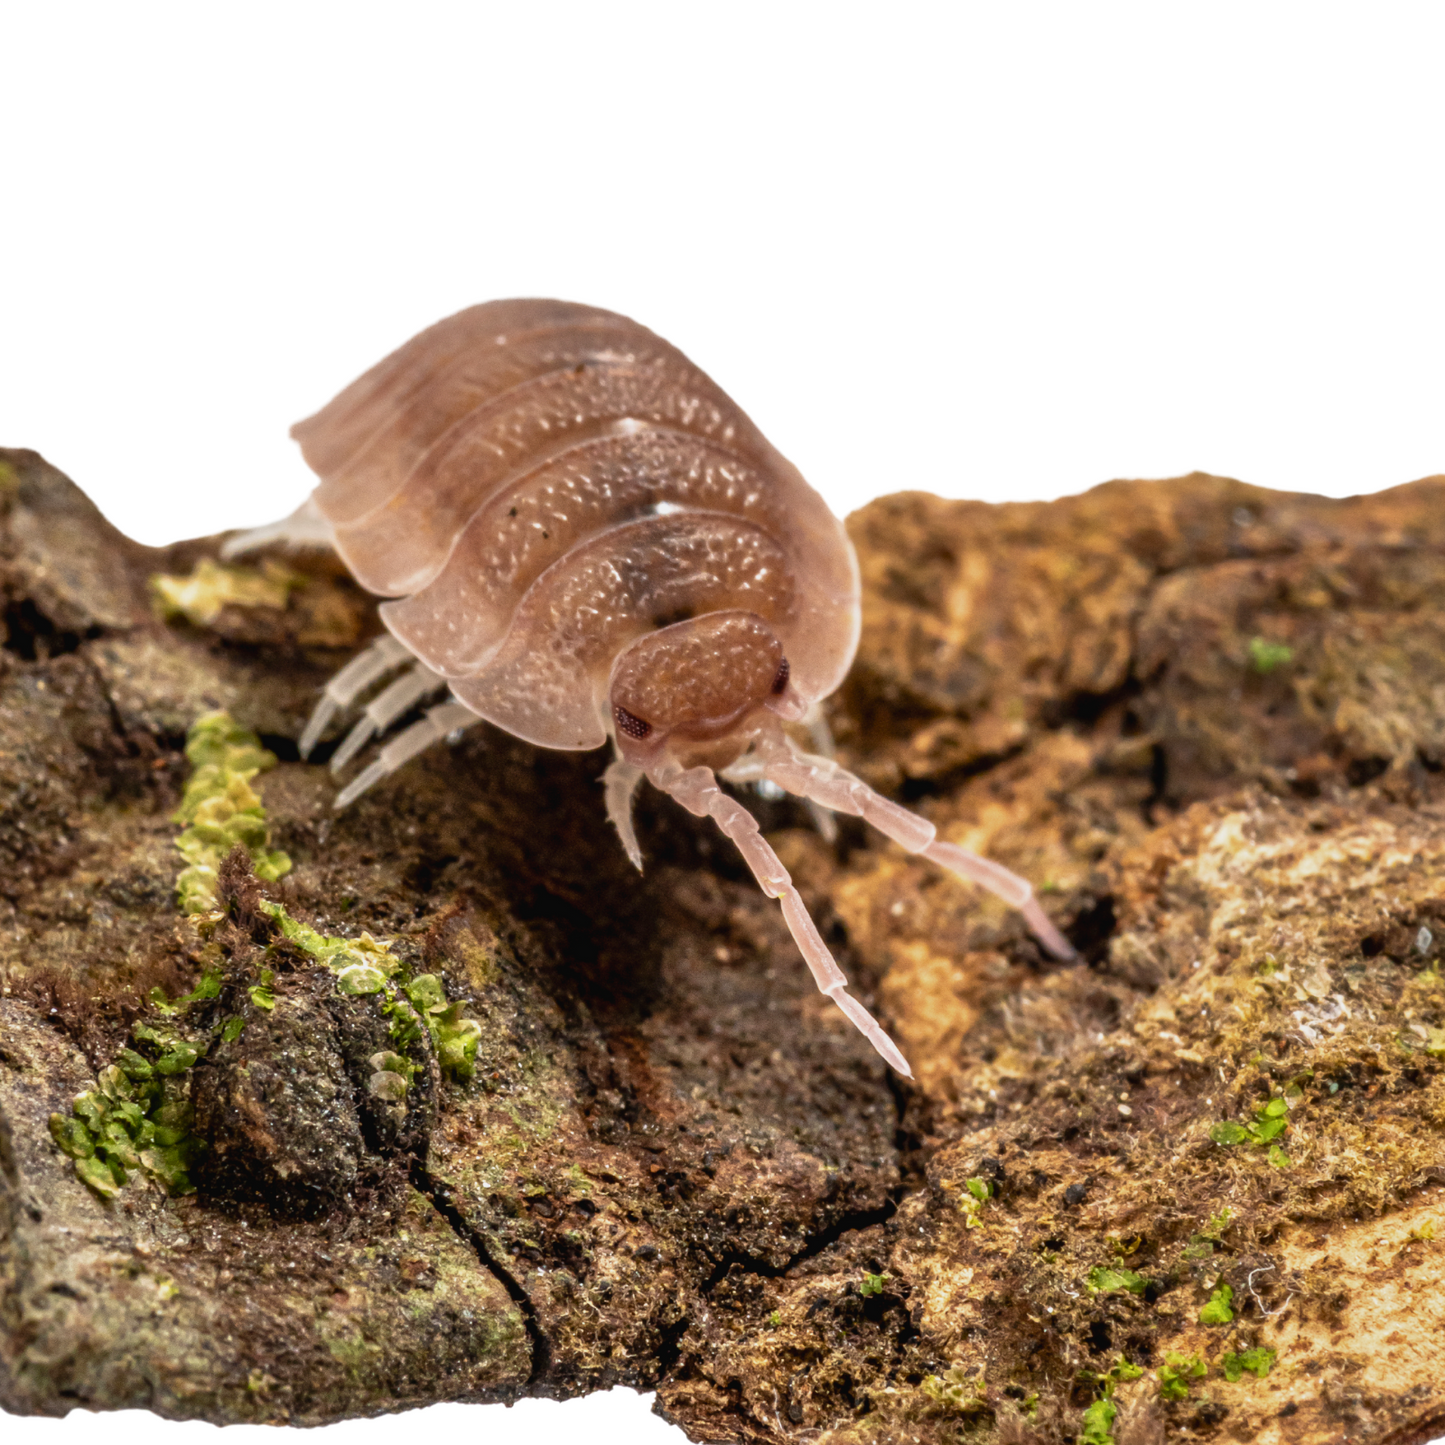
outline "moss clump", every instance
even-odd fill
[[[1190,1381],[1207,1377],[1207,1366],[1198,1356],[1169,1352],[1158,1372],[1160,1398],[1169,1401],[1188,1400],[1190,1392]]]
[[[1081,1432],[1078,1438],[1081,1445],[1113,1445],[1114,1439],[1112,1429],[1117,1413],[1117,1407],[1111,1399],[1104,1398],[1096,1401],[1085,1410],[1081,1424]]]
[[[1294,656],[1293,649],[1285,644],[1269,640],[1260,636],[1255,636],[1250,641],[1248,648],[1250,665],[1258,673],[1266,675],[1290,663]]]
[[[1150,1281],[1135,1271],[1109,1267],[1096,1267],[1090,1270],[1087,1280],[1089,1290],[1096,1293],[1127,1292],[1141,1296],[1149,1286]]]
[[[1096,1379],[1101,1391],[1100,1397],[1084,1411],[1081,1423],[1080,1445],[1113,1445],[1112,1430],[1117,1410],[1113,1400],[1116,1384],[1140,1378],[1144,1373],[1143,1368],[1120,1356],[1110,1368]]]
[[[1207,1325],[1226,1324],[1233,1320],[1234,1314],[1232,1307],[1233,1290],[1229,1285],[1221,1283],[1214,1289],[1209,1300],[1202,1308],[1199,1315],[1199,1322]]]
[[[1106,1394],[1112,1394],[1115,1382],[1128,1381],[1139,1378],[1144,1374],[1143,1368],[1132,1363],[1121,1355],[1104,1377]]]
[[[1282,1147],[1274,1141],[1289,1128],[1287,1113],[1292,1102],[1303,1095],[1297,1085],[1291,1085],[1292,1094],[1277,1095],[1255,1106],[1255,1118],[1243,1124],[1231,1121],[1217,1122],[1210,1127],[1209,1136],[1213,1142],[1223,1147],[1231,1147],[1245,1142],[1267,1150],[1268,1161],[1276,1168],[1289,1168],[1291,1162]]]
[[[113,1197],[139,1172],[151,1177],[172,1194],[192,1193],[191,1167],[203,1144],[191,1132],[192,1116],[185,1076],[218,1039],[232,1043],[245,1028],[242,1017],[219,1019],[200,1035],[182,1031],[181,1019],[192,1005],[218,999],[222,984],[220,970],[208,967],[194,991],[172,1001],[156,988],[147,997],[158,1019],[132,1025],[134,1044],[100,1073],[98,1086],[77,1096],[70,1115],[52,1114],[49,1127],[56,1145],[74,1160],[77,1176],[103,1197]],[[249,783],[277,761],[252,732],[237,725],[225,711],[201,716],[188,731],[186,753],[193,769],[173,821],[187,825],[176,843],[188,865],[177,879],[177,903],[185,914],[215,916],[197,919],[204,937],[219,918],[216,890],[221,862],[239,844],[247,851],[257,878],[273,882],[291,869],[291,859],[269,847],[265,811]],[[282,935],[330,970],[340,994],[377,996],[395,1047],[372,1055],[367,1089],[374,1098],[401,1105],[419,1068],[403,1052],[426,1030],[443,1071],[454,1079],[471,1077],[482,1028],[464,1014],[464,1004],[448,1000],[442,980],[435,974],[407,975],[386,944],[364,934],[360,939],[328,938],[291,917],[281,905],[262,899],[258,907],[275,921]],[[266,1013],[275,1010],[275,971],[267,966],[246,989],[251,1004]]]
[[[863,1279],[858,1288],[859,1295],[864,1298],[876,1296],[882,1293],[887,1277],[886,1273],[865,1273]]]
[[[203,1145],[192,1133],[192,1113],[185,1075],[208,1050],[210,1039],[190,1037],[168,1019],[158,1023],[135,1022],[131,1032],[137,1047],[123,1049],[114,1063],[100,1070],[96,1088],[76,1095],[70,1116],[51,1114],[49,1131],[59,1148],[74,1160],[77,1176],[103,1198],[115,1197],[137,1172],[147,1175],[173,1196],[193,1192],[191,1170]],[[194,993],[166,1005],[166,1012],[175,1016],[192,1002],[216,997],[220,976],[208,973]]]
[[[250,785],[252,779],[277,761],[252,732],[237,725],[225,711],[205,714],[192,725],[187,735],[186,754],[193,769],[173,821],[187,825],[175,843],[188,865],[177,877],[177,899],[182,911],[194,914],[212,911],[216,906],[216,885],[221,861],[239,844],[248,851],[257,878],[273,882],[291,870],[291,859],[283,852],[269,849],[265,809]]]
[[[164,574],[152,575],[149,580],[152,604],[158,616],[166,622],[180,617],[197,626],[210,626],[226,606],[285,608],[292,589],[304,580],[278,562],[267,560],[260,570],[224,565],[208,558],[199,562],[188,577]]]
[[[953,1368],[940,1375],[927,1375],[920,1384],[919,1389],[933,1407],[951,1414],[972,1415],[987,1412],[989,1408],[985,1379],[981,1372],[972,1375],[960,1368]]]
[[[1266,1379],[1276,1361],[1276,1351],[1266,1347],[1257,1347],[1246,1351],[1224,1355],[1219,1365],[1228,1382],[1236,1382],[1246,1373],[1254,1373],[1258,1379]]]
[[[982,1214],[984,1206],[992,1194],[992,1186],[985,1180],[979,1177],[970,1177],[964,1181],[964,1193],[960,1198],[960,1209],[964,1216],[966,1228],[971,1229],[978,1227],[983,1223]]]
[[[471,1078],[481,1034],[480,1023],[465,1016],[463,1003],[449,1000],[440,976],[432,974],[409,975],[387,945],[365,932],[360,939],[325,936],[293,918],[280,904],[262,899],[260,909],[277,923],[283,936],[332,972],[338,992],[353,996],[376,996],[383,1014],[387,1016],[395,1052],[378,1056],[404,1063],[402,1052],[426,1029],[443,1072],[456,1079]],[[376,1073],[393,1077],[379,1081],[373,1074],[373,1092],[386,1098],[412,1080],[411,1066],[378,1065],[372,1060]]]

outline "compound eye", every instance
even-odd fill
[[[620,706],[614,706],[614,717],[619,730],[635,740],[647,739],[653,729],[651,724]]]
[[[790,664],[785,656],[780,664],[771,686],[771,693],[776,696],[782,694],[786,688],[790,677]]]

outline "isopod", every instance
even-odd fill
[[[717,781],[769,783],[832,811],[860,816],[904,848],[992,891],[1018,910],[1046,950],[1064,959],[1073,953],[1021,877],[936,835],[933,825],[876,792],[826,756],[803,751],[783,725],[805,721],[846,676],[860,635],[860,584],[855,552],[838,518],[724,392],[674,348],[634,321],[593,307],[548,300],[506,300],[465,309],[407,342],[292,431],[320,484],[294,518],[244,539],[329,540],[361,586],[381,596],[385,635],[332,678],[300,741],[306,757],[334,717],[390,675],[332,759],[339,769],[403,715],[445,688],[450,695],[391,741],[336,797],[340,809],[433,742],[483,718],[543,748],[594,749],[611,739],[615,755],[604,776],[606,810],[632,863],[642,868],[631,803],[643,777],[698,816],[710,816],[739,849],[764,892],[776,900],[816,982],[896,1071],[912,1076],[902,1052],[855,998],[785,869],[750,814]]]

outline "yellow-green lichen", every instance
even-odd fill
[[[251,786],[251,779],[277,762],[254,733],[237,725],[224,710],[204,714],[192,726],[187,734],[186,755],[193,769],[172,821],[186,825],[175,844],[188,865],[177,877],[177,899],[182,911],[194,914],[212,911],[216,905],[216,884],[220,863],[238,843],[247,849],[257,878],[273,882],[291,870],[291,859],[283,852],[270,849],[265,809]]]
[[[197,626],[210,626],[226,606],[285,608],[291,590],[304,580],[289,569],[271,559],[264,562],[260,570],[225,565],[205,558],[198,563],[188,577],[157,573],[148,579],[153,605],[160,618],[167,621],[180,617]]]

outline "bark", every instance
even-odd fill
[[[830,713],[842,761],[964,842],[1029,875],[1083,957],[1053,964],[1006,911],[848,822],[825,844],[801,809],[747,795],[841,962],[915,1064],[916,1085],[899,1082],[809,982],[778,915],[720,836],[655,794],[639,799],[646,876],[634,873],[602,816],[599,756],[541,752],[484,726],[423,756],[337,817],[328,769],[295,753],[319,684],[377,629],[373,605],[330,560],[308,553],[201,624],[155,616],[148,581],[216,556],[214,540],[151,551],[125,539],[35,453],[7,452],[0,467],[0,864],[0,1405],[23,1414],[142,1406],[176,1418],[314,1423],[430,1402],[574,1395],[620,1383],[659,1390],[659,1409],[699,1441],[1066,1441],[1100,1428],[1121,1445],[1180,1439],[1413,1442],[1444,1430],[1445,1050],[1445,478],[1346,503],[1278,494],[1213,477],[1109,485],[1065,502],[994,507],[908,494],[875,502],[850,520],[867,588],[860,660]],[[165,1084],[195,1115],[194,1193],[173,1196],[141,1173],[107,1199],[83,1183],[46,1122],[101,1085],[123,1050],[178,1018],[212,1030],[200,1057]],[[240,853],[222,870],[220,919],[201,928],[176,910],[176,835],[189,725],[220,707],[281,759],[254,782],[291,873],[258,885]],[[395,1057],[375,998],[352,997],[264,911],[267,899],[324,935],[385,939],[407,975],[434,974],[482,1027],[472,1077],[460,1079],[424,1028]],[[412,1073],[403,1111],[374,1085],[381,1068]],[[165,1013],[211,972],[221,992]]]

